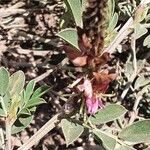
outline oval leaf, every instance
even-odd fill
[[[135,149],[126,145],[122,145],[116,150],[135,150]]]
[[[64,40],[70,44],[78,50],[80,51],[80,49],[78,45],[78,35],[76,30],[72,28],[67,28],[63,30],[58,33],[57,35]]]
[[[83,27],[82,16],[82,7],[81,0],[67,0],[68,3],[71,9],[73,16],[75,20],[76,25],[82,28]]]
[[[109,22],[109,27],[108,28],[109,32],[112,32],[116,26],[118,22],[118,14],[116,12],[111,19],[110,24]]]
[[[47,85],[42,85],[41,87],[37,88],[33,94],[30,99],[38,99],[39,98],[50,89],[49,88]]]
[[[66,142],[67,146],[68,145],[72,143],[83,133],[84,129],[84,127],[76,123],[71,122],[66,119],[62,119],[61,124],[62,129]]]
[[[46,101],[42,98],[37,98],[33,99],[30,99],[26,105],[24,106],[27,108],[33,107],[41,104],[46,103]]]
[[[30,98],[33,92],[35,86],[35,82],[36,81],[32,80],[27,84],[26,89],[24,93],[24,100],[27,102]]]
[[[148,46],[146,47],[150,48],[150,35],[149,35],[144,39],[143,46]]]
[[[110,21],[112,16],[113,16],[115,8],[115,1],[113,0],[108,0],[108,7],[109,15],[109,19]]]
[[[98,113],[94,116],[89,117],[90,120],[92,124],[98,125],[101,124],[109,122],[114,120],[120,117],[125,114],[127,110],[122,106],[120,105],[115,104],[111,104],[102,109],[98,111]]]
[[[150,120],[145,120],[143,121],[139,121],[125,128],[120,132],[119,137],[120,138],[126,141],[139,143],[142,142],[150,142]]]
[[[21,115],[31,115],[31,113],[29,109],[25,108],[24,107],[21,111],[20,110],[18,114]]]
[[[116,141],[115,139],[110,136],[108,135],[110,134],[104,134],[106,133],[99,131],[101,130],[96,129],[94,130],[93,131],[93,132],[98,138],[102,140],[103,144],[103,145],[106,149],[107,150],[114,150],[117,142]]]
[[[17,71],[17,72],[11,75],[10,79],[9,88],[10,94],[11,96],[20,94],[22,92],[25,82],[25,76],[23,72],[21,71]]]
[[[6,117],[5,111],[0,107],[0,116],[2,117]]]
[[[34,116],[32,114],[31,116],[25,115],[21,115],[15,122],[13,126],[12,125],[12,129],[11,133],[14,134],[15,134],[22,131],[24,129],[30,124],[33,119]]]
[[[139,88],[144,86],[150,83],[150,80],[145,78],[144,75],[142,75],[138,77],[135,82],[134,87],[135,89],[139,89]]]
[[[3,67],[1,67],[0,70],[0,95],[3,96],[4,96],[4,95],[7,91],[9,83],[9,74],[7,70]]]
[[[144,26],[139,23],[137,25],[136,23],[135,30],[135,35],[136,39],[140,38],[141,37],[147,33],[148,31]]]

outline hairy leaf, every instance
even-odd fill
[[[19,71],[15,72],[15,73],[11,75],[9,85],[9,91],[11,96],[19,94],[22,92],[25,82],[25,76],[23,72],[22,71]]]
[[[64,136],[66,140],[66,144],[68,145],[72,143],[76,140],[77,140],[78,137],[83,133],[84,129],[84,127],[76,123],[74,123],[66,119],[62,119],[61,121],[61,125]]]
[[[96,124],[97,125],[109,122],[114,120],[120,117],[126,113],[127,111],[123,106],[115,104],[111,104],[102,109],[98,111],[98,113],[93,116],[89,117],[89,121],[90,120],[92,124]]]
[[[111,150],[115,148],[116,144],[117,143],[115,138],[112,137],[114,136],[112,136],[107,133],[100,131],[102,130],[94,129],[93,132],[98,138],[102,140],[103,145],[106,149],[107,150]]]
[[[79,51],[80,51],[80,49],[78,45],[78,37],[77,30],[76,30],[72,28],[67,28],[65,29],[60,31],[57,35],[64,40],[70,44],[74,47]]]
[[[120,138],[126,141],[139,143],[142,142],[149,142],[150,140],[150,120],[142,120],[144,121],[140,121],[136,122],[133,124],[123,129],[119,134],[119,138]]]
[[[4,95],[7,91],[9,83],[9,74],[7,70],[3,67],[1,67],[0,70],[0,96],[4,96]]]

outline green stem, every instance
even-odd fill
[[[11,142],[11,124],[8,118],[6,118],[5,126],[6,128],[6,150],[11,150],[11,145],[12,147]]]

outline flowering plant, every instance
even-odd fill
[[[58,125],[62,130],[67,146],[69,146],[79,138],[87,139],[91,137],[95,139],[95,143],[100,145],[99,149],[114,150],[133,150],[137,147],[137,149],[148,147],[146,150],[150,148],[150,120],[146,118],[150,117],[149,98],[150,84],[149,75],[145,74],[145,69],[147,69],[149,53],[144,52],[144,60],[141,54],[141,49],[145,50],[150,47],[150,35],[147,35],[150,21],[149,12],[149,0],[132,0],[132,2],[125,1],[121,2],[112,0],[64,0],[66,8],[64,15],[61,19],[60,26],[61,31],[57,33],[57,37],[61,44],[55,44],[50,41],[58,49],[61,54],[64,52],[66,57],[58,66],[52,65],[53,70],[58,70],[62,72],[67,79],[66,88],[54,91],[51,87],[49,95],[55,100],[56,95],[61,104],[57,113],[26,142],[17,149],[20,150],[28,150],[42,138],[51,130]],[[15,134],[26,128],[32,120],[36,106],[45,102],[41,97],[49,88],[43,86],[34,91],[35,84],[33,80],[28,83],[25,89],[23,89],[25,79],[24,74],[21,70],[10,77],[6,69],[0,67],[0,114],[4,119],[6,123],[6,134],[0,134],[0,144],[4,149],[5,141],[3,137],[6,137],[6,147],[8,150],[12,149],[11,134]],[[123,25],[127,18],[129,18],[127,22]],[[88,145],[92,142],[89,139]],[[140,44],[143,39],[143,45]]]

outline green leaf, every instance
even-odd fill
[[[94,129],[93,132],[98,138],[102,140],[103,145],[106,149],[107,150],[114,150],[117,142],[116,142],[115,138],[112,137],[114,136],[112,136],[107,133],[100,131],[102,130]]]
[[[8,91],[3,98],[6,110],[7,111],[8,111],[11,103],[11,97]]]
[[[19,94],[22,92],[25,82],[25,76],[23,72],[22,71],[19,71],[15,72],[15,73],[11,75],[10,80],[9,87],[9,91],[11,96]]]
[[[144,121],[140,121],[136,122],[133,124],[123,129],[119,134],[119,138],[124,140],[126,141],[139,143],[144,142],[149,142],[150,140],[150,120],[142,120]]]
[[[35,112],[36,108],[37,107],[30,107],[32,108],[28,108],[30,112]]]
[[[49,87],[45,85],[42,86],[35,90],[35,91],[31,97],[30,99],[36,99],[37,98],[38,99],[39,98],[45,93],[49,90]]]
[[[33,107],[41,104],[46,103],[46,101],[42,98],[37,98],[33,99],[30,99],[26,105],[24,106],[27,108]]]
[[[11,100],[11,104],[8,111],[9,117],[11,118],[11,122],[13,122],[17,119],[17,115],[20,104],[21,96],[19,95],[13,95],[12,99]]]
[[[70,44],[74,47],[79,51],[80,51],[80,49],[78,45],[78,37],[77,30],[76,30],[72,28],[67,28],[65,29],[60,31],[57,35],[64,40]]]
[[[81,0],[67,0],[68,3],[71,9],[73,16],[75,20],[76,25],[82,28],[83,27],[82,16],[82,7]]]
[[[62,119],[61,121],[61,125],[62,129],[66,142],[67,146],[72,143],[76,140],[77,140],[78,137],[83,133],[84,129],[84,127],[76,123],[74,123],[66,119]]]
[[[86,2],[88,1],[84,0],[80,0],[83,2],[81,2],[82,6],[82,12],[85,11],[86,7]]]
[[[21,115],[15,122],[13,126],[12,125],[12,129],[11,133],[14,134],[15,134],[22,131],[23,130],[30,124],[33,119],[34,116],[32,114],[31,116],[25,115]]]
[[[147,33],[148,31],[142,24],[138,23],[137,23],[135,27],[135,35],[136,39],[138,39]]]
[[[123,106],[115,104],[111,104],[107,106],[106,107],[98,111],[98,113],[93,116],[90,116],[89,119],[93,125],[94,124],[97,125],[109,122],[114,120],[120,117],[126,113],[127,111]]]
[[[150,35],[149,35],[144,39],[143,46],[148,46],[146,47],[150,48]]]
[[[150,147],[147,148],[143,150],[150,150]]]
[[[1,107],[0,105],[0,116],[2,117],[6,117],[6,115],[4,111]]]
[[[19,113],[18,115],[22,114],[27,115],[31,115],[31,113],[29,109],[25,108],[23,108]]]
[[[134,24],[136,24],[144,20],[147,15],[149,8],[150,7],[143,7],[143,5],[140,5],[136,10],[134,13]]]
[[[125,68],[125,75],[128,79],[129,81],[130,79],[130,78],[132,75],[134,71],[133,63],[129,61],[127,61]]]
[[[150,80],[145,78],[144,75],[142,75],[138,77],[135,82],[134,87],[135,89],[139,89],[141,87],[146,85],[150,83]]]
[[[142,88],[141,92],[144,93],[149,93],[150,91],[150,85],[145,86],[144,88]]]
[[[135,149],[126,145],[121,145],[118,150],[135,150]]]
[[[64,2],[67,8],[67,10],[62,16],[60,19],[60,28],[62,29],[66,28],[71,25],[74,24],[74,18],[70,7],[67,1],[68,0],[64,0]]]
[[[110,21],[114,13],[115,5],[115,1],[113,0],[108,0],[108,5],[109,15],[109,19]]]
[[[116,12],[111,19],[110,24],[109,22],[109,27],[108,28],[109,32],[112,32],[116,26],[118,22],[118,14]]]
[[[0,95],[3,96],[4,96],[7,91],[9,83],[9,74],[7,70],[3,67],[1,67],[0,70]]]
[[[33,92],[35,86],[35,82],[36,81],[32,80],[27,84],[26,89],[24,93],[24,101],[26,101],[27,102],[30,98]]]

